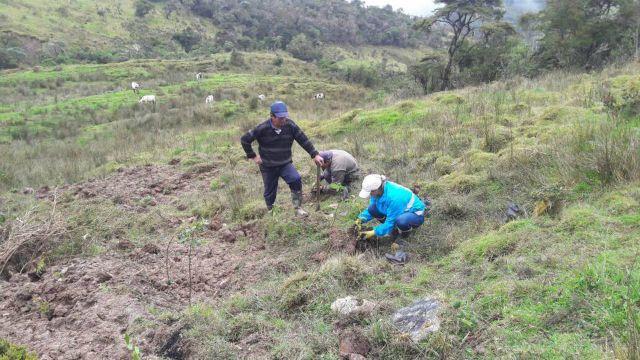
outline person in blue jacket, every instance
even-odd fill
[[[411,231],[424,223],[427,208],[422,200],[408,188],[388,180],[383,175],[371,174],[363,179],[362,188],[359,194],[361,198],[370,198],[369,206],[359,214],[356,223],[357,228],[361,230],[361,225],[375,218],[382,223],[368,231],[360,231],[360,238],[368,240],[375,236],[380,237],[391,235],[394,240],[399,235],[406,237]]]

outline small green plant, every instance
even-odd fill
[[[128,333],[125,333],[124,338],[125,344],[127,348],[130,352],[132,360],[140,360],[142,359],[142,355],[140,350],[138,346],[134,344],[134,343],[131,337]]]
[[[192,250],[193,246],[197,246],[201,243],[201,239],[197,238],[196,235],[203,231],[208,224],[208,220],[202,220],[202,219],[187,226],[180,231],[178,235],[178,239],[180,243],[189,245],[188,254],[188,266],[189,303],[191,306],[192,288]]]
[[[51,319],[53,314],[53,310],[50,305],[50,303],[45,300],[39,299],[41,300],[36,300],[37,306],[38,304],[38,309],[40,314],[48,319]]]
[[[36,265],[36,267],[35,271],[37,276],[41,276],[44,274],[46,267],[45,260],[43,256],[38,262]]]
[[[27,351],[27,349],[23,346],[18,346],[11,343],[3,339],[0,339],[0,359],[5,360],[36,360],[38,359],[36,355]]]

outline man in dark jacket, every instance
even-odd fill
[[[294,139],[311,156],[317,165],[323,165],[323,159],[304,133],[289,117],[286,104],[280,101],[276,101],[271,106],[270,119],[266,120],[242,136],[241,143],[248,158],[253,160],[259,167],[263,178],[264,188],[264,198],[268,209],[271,210],[276,199],[279,178],[283,178],[291,189],[292,201],[297,215],[304,216],[309,215],[302,207],[302,184],[301,177],[292,163],[292,153],[291,149]],[[253,151],[252,144],[256,139],[258,143],[258,155]]]

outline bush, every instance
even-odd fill
[[[147,15],[153,8],[153,4],[146,0],[137,0],[135,4],[135,16],[136,16],[141,18]]]
[[[0,359],[14,360],[37,360],[37,356],[35,354],[27,352],[26,348],[22,346],[17,346],[12,344],[5,340],[0,339]]]
[[[200,43],[201,39],[201,35],[194,31],[191,27],[187,27],[186,29],[181,32],[177,33],[172,36],[172,39],[178,42],[184,50],[187,53],[191,51],[193,47]]]
[[[287,50],[296,58],[306,61],[318,60],[321,56],[320,52],[314,44],[302,33],[295,36],[287,46]]]
[[[244,57],[242,53],[234,49],[231,53],[230,56],[229,61],[230,65],[240,67],[245,65]]]

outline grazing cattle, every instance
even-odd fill
[[[199,73],[196,73],[196,80],[198,81],[203,79],[203,74],[201,72],[197,72]]]
[[[139,91],[140,86],[139,83],[136,82],[132,82],[131,85],[132,90],[137,94]]]
[[[208,95],[205,100],[205,103],[208,104],[213,103],[214,99],[213,95]]]
[[[314,99],[316,100],[320,100],[324,99],[324,93],[320,92],[321,93],[317,93],[314,95]]]
[[[266,96],[263,94],[259,94],[258,97],[259,101],[262,102],[266,99]]]
[[[156,102],[156,96],[154,95],[144,95],[139,101],[140,104],[147,103],[153,103],[155,106]]]

